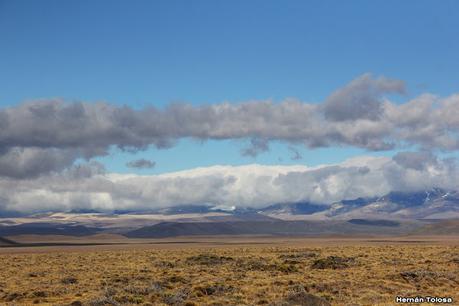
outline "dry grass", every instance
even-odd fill
[[[414,296],[419,295],[450,296],[459,302],[459,247],[451,245],[358,245],[295,247],[280,246],[272,247],[263,246],[226,248],[136,249],[46,253],[0,254],[0,305],[129,305],[133,304],[150,305],[352,305],[394,305],[395,295]]]

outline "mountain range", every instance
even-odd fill
[[[391,192],[383,196],[379,197],[360,198],[348,200],[344,200],[330,204],[305,202],[285,203],[278,203],[258,209],[233,206],[231,210],[225,210],[209,205],[184,205],[149,211],[148,213],[170,215],[193,214],[221,213],[228,214],[235,216],[240,216],[248,214],[257,214],[271,217],[277,219],[297,219],[301,217],[308,220],[348,219],[357,218],[376,218],[399,219],[440,219],[459,218],[459,191],[448,191],[438,188],[428,190],[413,192]]]
[[[277,203],[260,209],[232,207],[229,211],[206,205],[186,205],[147,211],[133,211],[99,212],[91,210],[65,213],[43,213],[27,216],[15,217],[10,213],[0,217],[0,236],[11,236],[28,234],[84,236],[99,233],[114,233],[133,238],[156,238],[186,235],[318,235],[329,234],[333,235],[346,234],[401,234],[416,231],[423,233],[441,233],[458,232],[456,219],[459,219],[459,192],[440,189],[432,189],[418,192],[391,192],[381,197],[363,198],[344,200],[330,204],[302,202],[292,203]],[[447,222],[452,219],[452,223]]]
[[[318,220],[328,220],[332,219],[345,220],[357,218],[384,219],[409,220],[424,219],[444,219],[459,218],[459,192],[455,191],[446,191],[442,189],[435,188],[430,190],[414,192],[392,192],[380,197],[359,198],[350,200],[344,200],[327,205],[325,204],[304,202],[276,204],[257,210],[258,213],[275,218],[288,220],[293,219]]]
[[[350,200],[344,200],[330,204],[304,202],[288,203],[277,203],[260,209],[242,208],[234,207],[232,211],[217,209],[211,206],[201,205],[196,206],[188,205],[167,208],[156,211],[156,213],[171,215],[177,214],[196,213],[204,214],[214,212],[228,213],[232,215],[258,214],[277,219],[288,220],[294,219],[317,220],[328,220],[333,219],[346,220],[356,218],[411,220],[420,219],[442,219],[459,218],[459,192],[455,191],[448,191],[437,188],[428,190],[413,192],[392,192],[380,197],[359,198]]]

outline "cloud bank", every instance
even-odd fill
[[[59,173],[42,176],[28,180],[0,179],[0,210],[25,212],[50,211],[67,211],[85,209],[94,209],[103,211],[124,210],[148,210],[185,204],[207,204],[220,207],[263,207],[275,203],[285,203],[303,201],[326,204],[345,199],[380,196],[392,191],[415,191],[438,187],[458,190],[459,172],[455,163],[450,160],[441,160],[413,152],[407,152],[392,159],[387,157],[359,157],[348,160],[340,164],[319,166],[311,168],[304,166],[264,166],[255,164],[243,166],[215,166],[165,174],[144,176],[133,174],[123,174],[105,173],[102,164],[92,163],[74,166]],[[410,163],[406,157],[411,154],[417,162]],[[422,159],[423,168],[416,165]]]
[[[146,210],[183,204],[208,204],[218,206],[262,207],[273,203],[307,201],[326,204],[345,199],[381,195],[393,190],[412,191],[436,187],[458,190],[458,173],[454,159],[439,160],[433,153],[459,150],[459,93],[443,98],[426,93],[403,103],[395,103],[390,100],[391,95],[403,95],[406,89],[403,81],[365,74],[333,92],[321,103],[311,103],[290,99],[275,103],[271,101],[250,101],[238,104],[220,103],[198,106],[186,104],[174,104],[162,109],[151,107],[136,109],[104,103],[68,102],[60,100],[31,101],[15,106],[0,109],[0,210],[26,212],[83,209],[113,210],[120,209]],[[358,147],[371,151],[414,148],[419,152],[399,152],[392,158],[377,158],[361,157],[339,164],[310,168],[303,166],[291,166],[287,167],[252,165],[238,167],[218,166],[153,176],[126,175],[106,173],[104,167],[91,158],[106,155],[113,146],[130,151],[143,150],[151,146],[161,149],[169,148],[182,137],[202,140],[247,139],[251,145],[240,154],[253,157],[268,150],[271,141],[282,141],[291,148],[293,160],[302,157],[294,148],[300,144],[310,148],[338,146]],[[145,159],[128,162],[127,167],[138,168],[154,167],[154,163]]]
[[[403,81],[364,74],[334,92],[322,103],[308,103],[292,99],[276,103],[269,101],[251,101],[239,104],[221,103],[199,106],[184,104],[174,104],[162,109],[151,107],[136,109],[125,106],[121,107],[106,103],[67,102],[59,100],[32,101],[0,110],[0,175],[15,178],[26,178],[59,171],[70,166],[78,159],[88,159],[105,155],[112,146],[127,150],[142,150],[151,145],[162,148],[173,146],[176,141],[183,138],[192,138],[202,140],[215,139],[250,139],[250,147],[242,151],[243,155],[254,156],[269,149],[269,142],[276,141],[313,148],[335,146],[352,146],[374,151],[415,146],[423,150],[436,150],[451,151],[459,149],[459,94],[443,98],[425,94],[401,104],[393,103],[388,99],[388,95],[401,94],[406,90]],[[20,165],[12,169],[11,164]]]

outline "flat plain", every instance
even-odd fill
[[[452,297],[456,303],[459,299],[459,236],[412,236],[395,238],[368,237],[352,238],[338,237],[316,238],[254,237],[201,237],[147,240],[121,239],[114,237],[101,237],[90,239],[72,239],[64,237],[52,237],[52,241],[76,243],[68,246],[16,247],[0,248],[0,305],[229,305],[395,305],[395,296],[425,296]],[[112,238],[113,244],[98,245],[93,243],[110,242]],[[37,237],[20,237],[23,242]]]

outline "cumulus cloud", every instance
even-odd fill
[[[262,207],[275,203],[305,201],[328,204],[345,199],[380,196],[392,191],[417,191],[437,187],[448,189],[458,189],[459,173],[454,161],[437,159],[424,168],[402,163],[399,156],[393,159],[388,157],[357,157],[338,164],[314,167],[300,166],[265,166],[256,164],[243,166],[216,166],[158,175],[144,175],[105,173],[100,164],[92,163],[75,166],[59,173],[52,173],[28,180],[20,180],[8,178],[0,178],[0,209],[4,210],[26,212],[49,211],[69,211],[77,209],[92,209],[110,211],[118,209],[141,210],[148,210],[185,204],[206,204],[222,207]]]
[[[144,159],[140,159],[136,160],[130,161],[126,163],[126,166],[130,168],[143,169],[149,169],[155,167],[156,163],[152,161]]]
[[[182,138],[191,138],[201,140],[216,140],[229,139],[250,140],[250,146],[240,153],[253,157],[268,150],[270,141],[279,141],[294,145],[304,145],[310,148],[337,146],[350,146],[373,150],[387,150],[401,147],[414,146],[424,150],[443,150],[450,151],[459,149],[459,95],[440,98],[427,93],[405,103],[392,103],[386,96],[390,94],[402,94],[405,89],[403,81],[364,74],[332,93],[323,103],[308,103],[293,99],[289,99],[276,103],[269,101],[250,101],[238,104],[222,103],[197,106],[186,104],[173,104],[163,109],[152,107],[137,109],[105,103],[67,102],[59,100],[32,101],[0,110],[0,176],[15,178],[25,178],[48,174],[70,167],[78,160],[106,155],[112,146],[125,150],[143,150],[152,145],[158,148],[169,148]]]
[[[401,166],[409,169],[422,170],[430,166],[434,165],[434,166],[438,164],[437,158],[430,152],[399,152],[392,158],[396,163]]]
[[[405,92],[405,85],[403,81],[399,80],[389,79],[384,77],[374,78],[369,74],[364,74],[351,82],[347,85],[331,94],[324,103],[324,113],[327,118],[338,121],[364,119],[376,120],[380,117],[383,111],[381,97],[385,94],[396,93],[401,94]]]
[[[74,159],[78,156],[75,151],[69,150],[30,148],[12,147],[14,148],[6,148],[0,155],[0,176],[4,176],[16,178],[31,178],[54,171],[60,171],[66,168],[69,164],[73,163]]]

